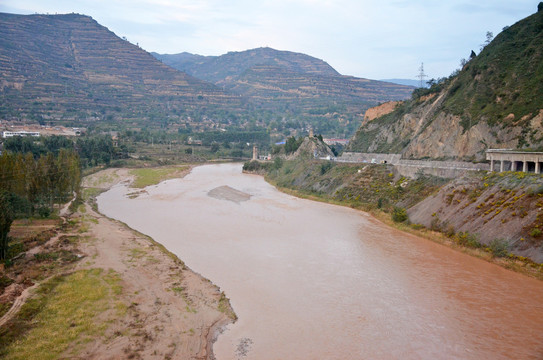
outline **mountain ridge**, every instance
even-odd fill
[[[362,121],[363,114],[367,108],[384,101],[408,98],[414,88],[341,75],[326,62],[301,53],[262,48],[230,53],[217,57],[207,57],[186,53],[177,54],[175,58],[180,61],[190,61],[214,83],[173,68],[138,46],[122,39],[90,17],[78,14],[52,15],[20,15],[2,13],[0,18],[0,116],[7,120],[23,120],[76,126],[126,124],[137,127],[150,125],[175,131],[180,129],[193,128],[200,130],[230,127],[243,128],[259,127],[279,136],[301,135],[313,127],[315,132],[334,137],[350,137]]]
[[[138,118],[164,117],[191,113],[201,107],[218,107],[233,109],[241,107],[239,98],[228,94],[216,86],[173,69],[159,62],[149,53],[121,38],[88,16],[77,14],[51,15],[23,15],[0,13],[0,71],[2,78],[0,85],[0,114],[6,119],[22,117],[60,121],[93,121],[107,117]]]
[[[241,51],[234,51],[218,56],[204,56],[185,52],[177,54],[165,54],[151,53],[158,59],[175,68],[186,72],[198,78],[214,83],[229,77],[239,76],[247,69],[259,65],[280,65],[294,72],[309,73],[325,75],[339,75],[339,73],[324,61],[305,54],[288,51],[276,50],[269,47],[262,47]]]

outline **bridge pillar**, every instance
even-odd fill
[[[504,160],[501,160],[500,163],[500,172],[503,172],[504,170]]]
[[[494,160],[490,160],[490,171],[493,172],[495,171],[494,166]]]
[[[523,169],[522,171],[526,173],[527,171],[528,173],[528,165],[527,161],[523,161]]]
[[[535,172],[536,174],[540,174],[541,172],[540,164],[539,159],[536,159],[535,164]]]

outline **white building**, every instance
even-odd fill
[[[39,132],[19,131],[3,131],[2,133],[2,137],[5,138],[17,136],[30,136],[39,137],[40,135],[40,133]]]

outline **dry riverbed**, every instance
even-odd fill
[[[58,358],[113,359],[125,358],[158,359],[212,359],[211,345],[220,328],[236,319],[228,301],[217,287],[186,267],[184,263],[150,238],[98,213],[90,204],[86,203],[70,216],[68,222],[54,230],[56,234],[28,249],[10,268],[2,269],[1,275],[15,281],[4,289],[3,294],[11,293],[11,297],[3,302],[13,306],[0,313],[0,347],[4,358]],[[153,172],[138,174],[126,169],[108,169],[86,177],[82,186],[89,198],[121,182],[133,182],[137,176],[140,180]],[[184,176],[191,168],[161,169],[161,179]],[[27,273],[30,266],[34,274]],[[133,196],[137,196],[139,190],[135,190]]]

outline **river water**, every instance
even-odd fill
[[[99,210],[152,237],[178,256],[191,268],[219,286],[230,299],[239,320],[227,328],[214,345],[217,360],[259,359],[543,359],[543,283],[425,240],[389,228],[365,213],[346,208],[300,199],[281,193],[258,176],[242,174],[240,164],[199,166],[183,179],[170,180],[146,189],[147,193],[132,199],[125,195],[131,191],[121,184],[98,197]]]

